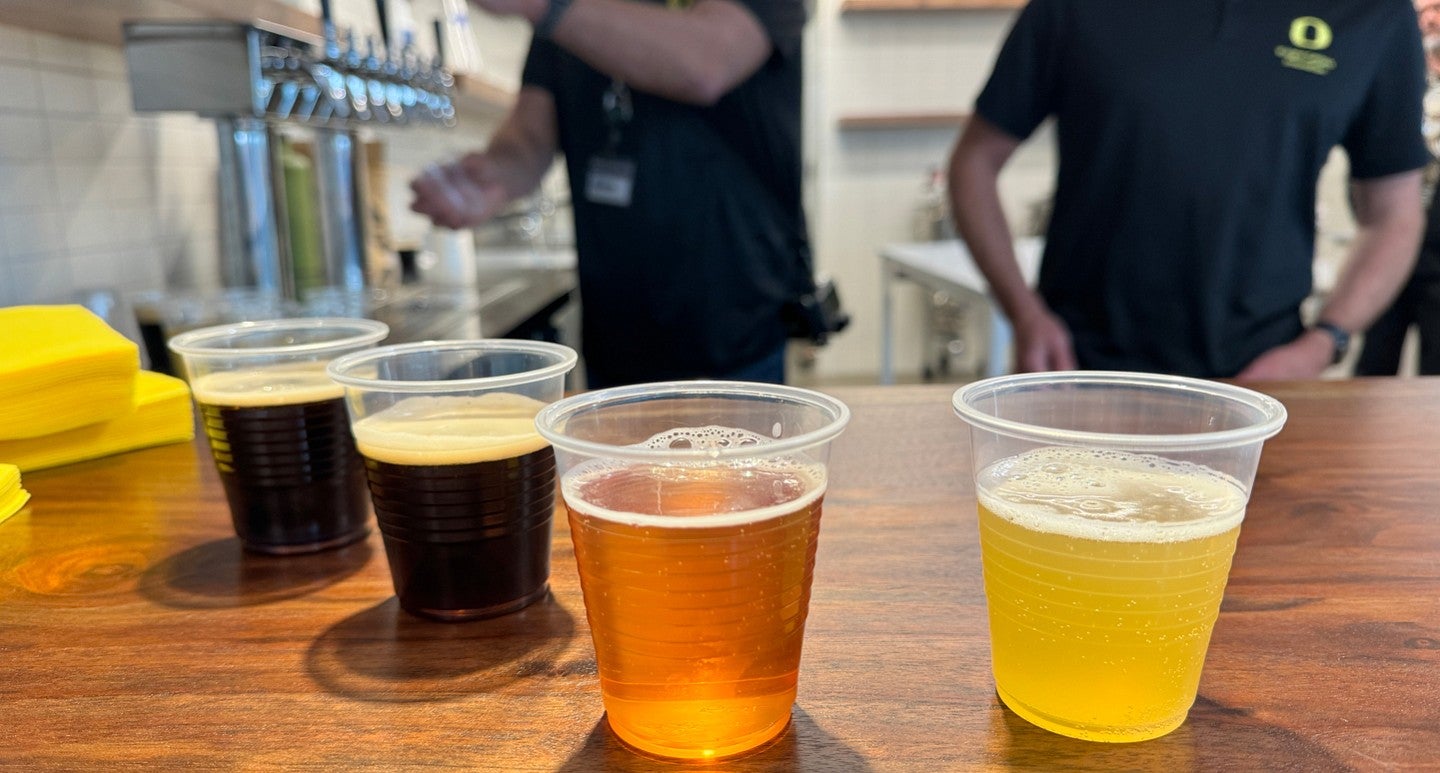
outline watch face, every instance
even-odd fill
[[[1331,323],[1319,322],[1315,326],[1331,337],[1334,348],[1334,354],[1332,358],[1332,364],[1337,364],[1344,358],[1348,351],[1351,337],[1349,332]]]

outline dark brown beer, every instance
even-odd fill
[[[402,607],[415,614],[446,620],[476,619],[510,613],[540,599],[547,591],[556,470],[553,450],[533,429],[533,417],[542,404],[516,395],[494,394],[476,398],[412,398],[354,424],[396,593]]]
[[[395,588],[402,607],[418,614],[449,619],[465,619],[503,614],[523,607],[543,596],[548,587],[550,540],[555,491],[555,459],[549,446],[518,457],[466,464],[413,466],[365,459],[365,466]]]
[[[363,466],[350,431],[344,403],[335,386],[327,383],[299,385],[290,382],[283,388],[259,388],[238,378],[210,378],[192,385],[213,456],[226,493],[236,533],[247,549],[276,554],[310,552],[352,543],[368,534],[368,507]]]

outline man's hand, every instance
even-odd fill
[[[1236,379],[1241,381],[1311,379],[1318,377],[1330,365],[1334,352],[1334,342],[1325,332],[1311,329],[1291,342],[1271,349],[1262,354],[1237,374]]]
[[[453,229],[472,227],[482,224],[497,212],[508,201],[508,195],[498,180],[489,158],[483,153],[471,153],[457,162],[444,165],[431,165],[410,184],[415,197],[410,206],[413,211],[428,216],[436,225]]]
[[[1064,370],[1074,370],[1077,366],[1069,330],[1062,320],[1046,309],[1035,313],[1013,324],[1014,334],[1015,372],[1034,372]]]

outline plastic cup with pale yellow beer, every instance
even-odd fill
[[[995,687],[1004,704],[1028,722],[1062,735],[1094,741],[1139,741],[1163,736],[1183,723],[1193,703],[1265,440],[1279,432],[1287,417],[1283,405],[1264,394],[1224,383],[1168,376],[1112,372],[1054,372],[1005,376],[971,383],[954,393],[953,409],[969,424]]]

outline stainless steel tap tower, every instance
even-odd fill
[[[313,159],[324,285],[348,291],[360,291],[366,286],[366,168],[359,128],[369,125],[454,125],[453,78],[440,61],[422,62],[408,43],[396,50],[369,41],[363,50],[351,33],[341,42],[324,3],[324,34],[320,36],[261,22],[146,22],[125,24],[125,51],[136,112],[192,112],[215,120],[219,149],[219,187],[221,234],[221,282],[227,287],[251,288],[289,300],[298,300],[277,131],[283,126],[307,126],[313,135]]]

